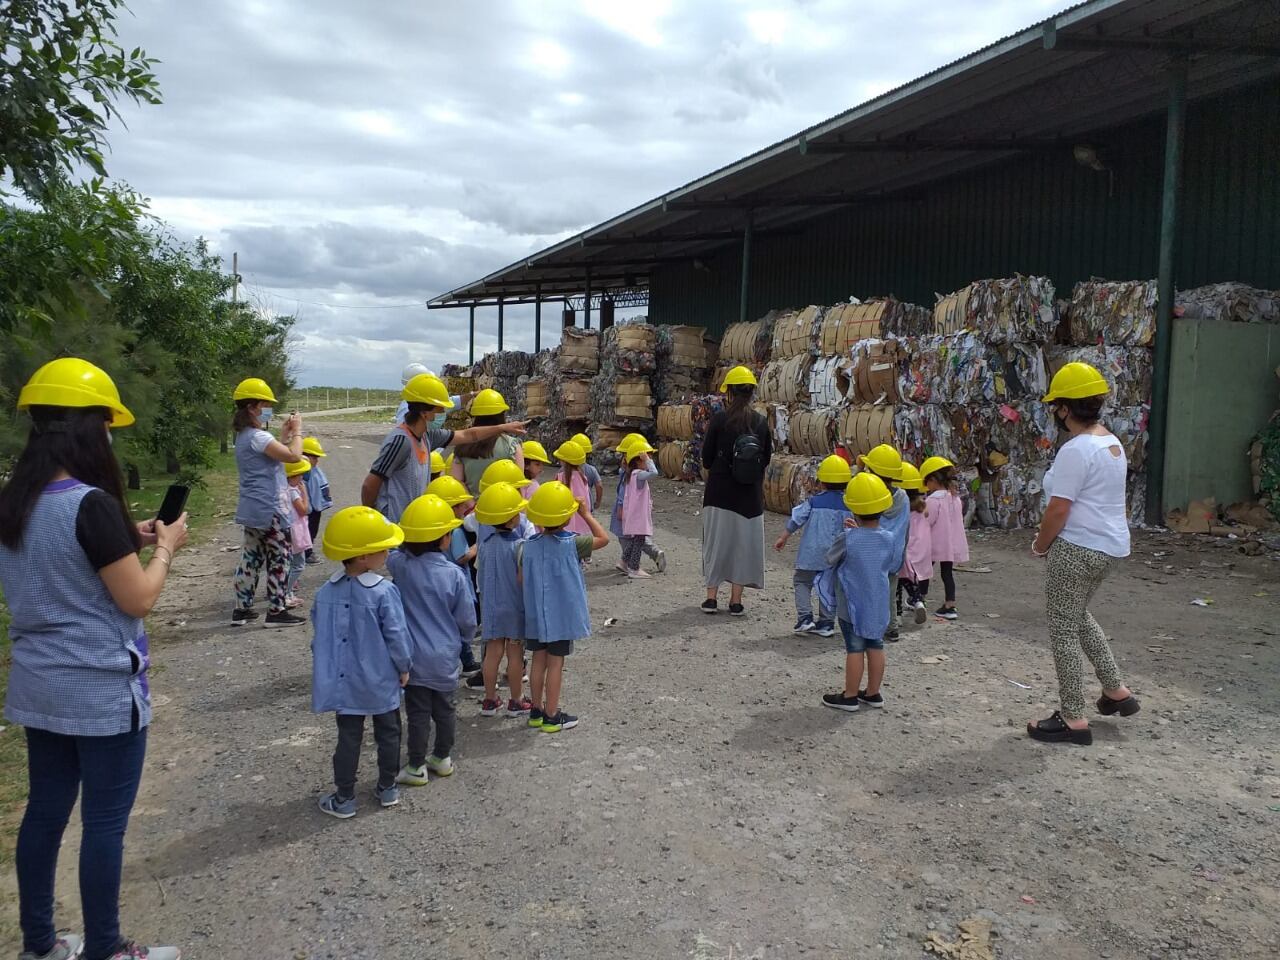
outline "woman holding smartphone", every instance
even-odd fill
[[[171,947],[142,948],[119,934],[119,895],[125,831],[141,778],[152,708],[148,681],[149,647],[143,621],[158,599],[175,554],[187,541],[186,513],[170,526],[156,520],[135,524],[130,518],[119,468],[112,451],[110,431],[135,422],[108,374],[84,360],[66,357],[41,366],[22,390],[17,404],[32,420],[28,441],[0,495],[0,581],[11,616],[12,663],[5,707],[5,718],[26,728],[30,795],[15,849],[24,959],[65,960],[82,955],[89,960],[178,960],[181,952]],[[83,825],[78,872],[86,937],[57,932],[54,920],[56,863],[63,835],[78,795]],[[156,548],[145,568],[137,553],[146,544]]]

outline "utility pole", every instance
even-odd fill
[[[238,252],[233,252],[233,275],[232,298],[232,304],[235,305],[238,303],[238,285],[239,281],[238,266]]]

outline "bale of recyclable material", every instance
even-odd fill
[[[1102,344],[1133,347],[1153,345],[1157,319],[1157,281],[1110,281],[1094,278],[1076,283],[1072,293],[1067,321],[1070,339],[1073,344],[1083,346]]]
[[[791,404],[808,404],[810,400],[809,388],[809,372],[814,359],[806,353],[783,360],[776,360],[766,365],[757,395],[764,402]]]
[[[693,479],[687,474],[686,463],[690,446],[688,441],[668,441],[660,443],[658,449],[657,464],[665,478],[675,480]]]
[[[833,451],[837,432],[837,422],[840,412],[833,408],[810,410],[800,410],[790,414],[787,446],[793,454],[812,457],[825,457]]]
[[[823,308],[812,305],[797,311],[786,311],[778,315],[774,322],[771,359],[778,360],[817,352],[817,342]]]
[[[537,378],[532,378],[526,383],[525,392],[525,412],[527,417],[531,418],[546,417],[549,412],[549,397],[547,381]]]
[[[849,368],[849,398],[857,404],[895,404],[900,401],[899,384],[899,367],[902,359],[900,342],[897,338],[883,339],[872,338],[859,341],[851,348],[851,362]]]
[[[1044,277],[1017,275],[1009,278],[977,280],[953,294],[939,295],[934,310],[934,334],[951,334],[966,330],[977,332],[986,343],[1048,343],[1054,338],[1059,319],[1055,304],[1055,289],[1052,281]]]
[[[809,383],[810,401],[814,407],[828,407],[841,405],[845,403],[851,386],[850,369],[851,362],[843,357],[817,357],[810,370]]]
[[[584,330],[574,327],[563,328],[559,357],[560,371],[565,374],[580,374],[592,375],[598,372],[600,367],[599,332],[592,330]]]
[[[895,445],[894,420],[895,408],[887,405],[865,405],[847,407],[841,410],[836,420],[836,439],[854,456],[866,455],[873,448],[883,443]]]
[[[882,321],[888,307],[885,300],[866,303],[846,303],[834,305],[825,311],[820,321],[818,352],[824,356],[848,357],[851,348],[858,340],[882,337]]]
[[[692,406],[688,404],[659,406],[657,410],[657,433],[660,438],[675,440],[692,440],[694,435],[693,412]]]

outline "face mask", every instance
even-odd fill
[[[273,408],[269,407],[263,407],[260,411],[258,418],[264,428],[268,425],[273,415]]]
[[[109,427],[107,430],[108,445],[113,446],[114,441],[114,437],[112,432]]]
[[[432,421],[431,426],[434,428],[439,429],[444,427],[447,419],[447,412],[443,411],[437,413]]]

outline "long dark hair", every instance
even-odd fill
[[[121,472],[106,433],[106,426],[112,415],[106,407],[69,408],[34,405],[28,410],[33,422],[27,443],[0,495],[0,544],[14,550],[20,548],[26,525],[42,492],[61,469],[82,483],[102,489],[116,501],[136,548],[141,548],[141,541],[127,506]]]
[[[465,444],[455,445],[455,452],[458,457],[466,459],[488,459],[493,457],[497,439],[496,435],[486,439]],[[505,412],[472,417],[472,426],[487,426],[503,424],[507,421]]]
[[[256,414],[251,411],[249,407],[259,402],[255,399],[237,400],[232,426],[233,433],[237,434],[246,429],[250,428],[261,429],[261,424]]]
[[[730,385],[727,391],[727,403],[725,409],[726,418],[725,423],[729,429],[739,433],[744,433],[749,431],[752,425],[753,411],[751,405],[754,393],[756,388],[750,384]]]

